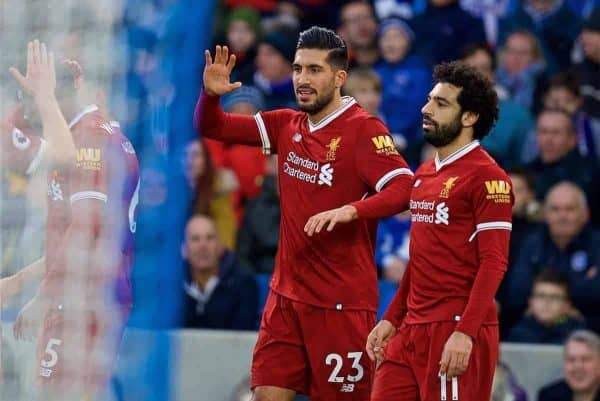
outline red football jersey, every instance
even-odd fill
[[[506,268],[509,235],[511,229],[513,197],[509,177],[481,147],[478,142],[474,141],[441,161],[437,157],[423,164],[416,172],[410,203],[412,219],[408,273],[407,315],[404,320],[408,323],[425,323],[439,321],[455,321],[468,320],[468,331],[476,330],[481,323],[497,323],[497,316],[493,293],[489,294],[490,289],[483,290],[483,295],[474,290],[476,277],[481,269],[491,269],[501,277]],[[468,315],[469,307],[479,309],[477,318]],[[483,237],[493,232],[499,236],[492,241]],[[484,300],[485,305],[467,305],[477,299]]]
[[[44,139],[34,133],[24,119],[23,115],[22,108],[17,108],[0,121],[0,158],[1,166],[22,174],[31,174],[37,169],[43,157],[45,147],[45,143]]]
[[[136,211],[139,193],[139,169],[136,154],[131,144],[121,132],[118,123],[109,121],[100,113],[95,105],[89,105],[69,124],[76,149],[76,163],[68,169],[50,169],[48,179],[48,218],[46,232],[46,269],[63,269],[69,256],[64,254],[66,232],[72,222],[71,213],[80,200],[93,199],[102,203],[102,223],[108,227],[115,245],[110,250],[111,254],[97,258],[95,266],[81,266],[97,276],[102,275],[113,284],[115,301],[123,305],[129,305],[131,301],[131,291],[129,281],[129,274],[133,259],[133,235],[136,230]],[[57,291],[60,296],[61,288],[47,289],[52,292]],[[93,269],[103,269],[103,273],[93,271]]]
[[[304,226],[310,217],[320,212],[352,203],[381,190],[391,179],[400,175],[413,176],[405,162],[396,150],[388,130],[380,120],[371,116],[358,105],[353,98],[345,97],[342,106],[315,125],[309,121],[306,113],[287,109],[258,113],[255,117],[264,151],[278,154],[280,199],[281,207],[280,240],[271,287],[274,291],[293,300],[327,308],[376,310],[378,299],[377,277],[374,256],[376,221],[361,219],[348,224],[337,225],[331,233],[324,230],[310,238],[304,231]],[[406,191],[410,190],[412,179],[406,179]]]

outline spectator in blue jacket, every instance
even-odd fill
[[[512,271],[508,285],[508,295],[504,307],[509,308],[513,311],[522,311],[526,308],[534,277],[546,267],[551,267],[565,274],[568,278],[574,306],[583,313],[589,328],[600,331],[600,311],[597,307],[600,303],[600,234],[589,225],[589,208],[583,191],[572,182],[562,182],[551,188],[546,198],[544,206],[545,224],[539,231],[531,234],[524,242],[515,265],[511,267]]]
[[[187,223],[185,235],[185,242],[182,247],[183,258],[187,261],[189,269],[189,278],[184,284],[185,307],[184,312],[184,327],[191,328],[223,329],[238,330],[255,330],[258,323],[258,289],[254,277],[248,273],[246,268],[238,262],[234,253],[225,249],[221,243],[218,237],[215,225],[210,217],[203,215],[193,215]]]
[[[379,29],[378,44],[383,59],[375,65],[374,69],[385,84],[383,86],[381,112],[388,127],[395,138],[396,144],[408,149],[407,159],[411,159],[412,155],[418,154],[422,140],[421,130],[422,116],[419,108],[414,106],[426,101],[427,95],[431,87],[431,74],[430,69],[422,58],[411,51],[412,45],[415,38],[413,31],[406,21],[396,18],[391,18],[382,22]]]
[[[529,299],[529,306],[528,313],[510,331],[505,341],[512,342],[548,344],[562,345],[570,333],[576,330],[585,328],[583,320],[575,317],[570,298],[569,284],[566,276],[557,270],[547,269],[537,275],[534,281],[531,295]]]
[[[399,283],[405,271],[408,260],[409,237],[410,223],[410,213],[404,213],[389,217],[380,221],[378,227],[375,257],[377,266],[381,271],[381,276],[385,279],[395,283]]]
[[[562,0],[524,0],[514,13],[501,20],[500,25],[500,41],[501,45],[511,33],[516,30],[525,29],[534,33],[540,42],[549,73],[552,74],[570,68],[570,56],[573,45],[581,30],[581,19],[575,14],[567,3]]]

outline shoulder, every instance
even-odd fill
[[[504,169],[498,165],[496,161],[480,146],[472,153],[472,157],[469,161],[469,167],[480,180],[486,180],[489,176],[498,179],[502,179],[509,183],[510,179]]]
[[[415,172],[415,176],[417,176],[429,173],[435,170],[435,163],[433,158],[430,158],[424,162],[419,166]]]
[[[79,122],[73,131],[74,137],[81,139],[92,139],[100,142],[109,141],[112,135],[119,134],[120,136],[120,130],[112,125],[110,121],[99,112],[94,112],[84,116]]]

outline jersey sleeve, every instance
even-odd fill
[[[294,111],[287,109],[276,110],[263,112],[258,112],[254,117],[258,128],[264,154],[273,154],[277,153],[278,138],[283,126],[293,118]]]
[[[376,192],[380,192],[394,177],[403,176],[413,176],[412,172],[403,158],[397,151],[391,135],[385,125],[379,120],[375,118],[369,118],[363,124],[358,135],[358,139],[356,144],[355,161],[358,172],[361,178],[370,188]]]
[[[39,166],[43,158],[46,148],[46,143],[44,139],[32,133],[27,130],[23,131],[16,127],[3,125],[0,129],[1,141],[2,149],[0,159],[2,167],[10,169],[18,173],[30,175],[35,172]]]

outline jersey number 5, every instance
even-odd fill
[[[343,364],[343,360],[342,356],[336,353],[331,353],[326,356],[325,364],[329,366],[334,365],[333,369],[329,377],[328,382],[339,383],[344,383],[344,377],[338,376],[342,368]],[[345,377],[348,382],[357,382],[361,380],[364,375],[364,370],[360,362],[363,352],[350,352],[347,354],[347,358],[352,360],[352,368],[356,371],[356,375],[349,375]]]

